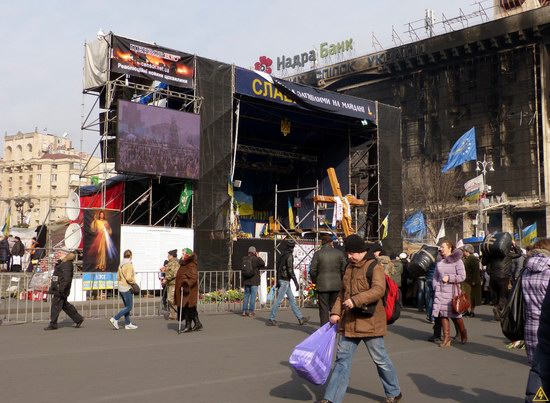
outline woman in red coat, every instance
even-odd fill
[[[197,309],[198,295],[198,270],[197,257],[190,248],[186,248],[182,250],[182,258],[180,262],[180,267],[176,276],[175,294],[176,304],[178,307],[178,318],[184,317],[185,321],[185,327],[182,332],[196,331],[201,330],[203,326],[199,320]],[[196,323],[192,328],[192,322]]]

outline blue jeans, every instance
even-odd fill
[[[434,298],[434,294],[433,287],[432,283],[427,281],[426,284],[425,290],[426,306],[426,310],[427,318],[428,318],[433,321],[434,319],[432,314]]]
[[[282,280],[278,280],[279,285],[276,303],[273,306],[268,320],[274,320],[277,313],[280,307],[280,305],[285,295],[287,296],[292,311],[299,321],[303,318],[302,314],[296,303],[296,301],[291,289],[289,281]]]
[[[254,285],[245,285],[244,288],[244,298],[242,311],[245,312],[253,313],[255,309],[256,296],[257,294],[258,286]]]
[[[377,368],[378,374],[383,386],[386,397],[397,397],[400,393],[400,387],[395,369],[385,349],[383,337],[348,338],[341,335],[337,346],[336,361],[327,388],[325,392],[324,399],[334,403],[339,403],[343,401],[348,386],[353,357],[358,345],[363,340],[371,357]]]
[[[127,325],[131,324],[130,315],[133,305],[133,295],[130,290],[126,292],[119,292],[124,304],[124,308],[121,309],[114,317],[114,319],[118,321],[123,315],[125,318],[125,324]]]

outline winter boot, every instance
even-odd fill
[[[462,318],[456,318],[458,319],[453,319],[453,321],[458,328],[460,336],[461,342],[462,344],[466,344],[467,342],[467,330],[466,330],[464,322]]]
[[[449,318],[443,317],[441,319],[441,324],[443,332],[444,337],[442,341],[439,345],[439,347],[449,347],[451,346],[450,327]]]
[[[192,327],[192,321],[193,317],[192,313],[189,308],[185,307],[184,309],[183,307],[183,313],[185,320],[185,325],[184,329],[181,330],[182,333],[190,332],[193,330]]]
[[[193,317],[192,321],[193,321],[195,325],[194,326],[192,329],[192,331],[200,331],[203,327],[202,323],[200,322],[198,312],[196,311],[193,312]]]

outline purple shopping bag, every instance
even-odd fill
[[[324,384],[327,380],[330,373],[334,352],[336,336],[336,325],[332,325],[328,322],[295,347],[289,359],[289,363],[296,371],[298,375],[317,385]]]

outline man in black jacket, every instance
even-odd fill
[[[328,235],[321,236],[321,248],[313,255],[310,267],[310,276],[313,283],[315,284],[318,298],[320,323],[320,327],[328,322],[330,311],[335,302],[341,287],[342,278],[347,264],[347,260],[343,252],[333,247],[332,237]]]
[[[70,293],[74,267],[73,262],[75,258],[75,254],[67,250],[62,250],[55,253],[58,260],[53,273],[50,288],[48,292],[52,295],[51,305],[50,324],[43,330],[54,330],[58,328],[57,320],[62,309],[76,324],[76,328],[80,328],[84,320],[73,305],[69,303],[67,299]]]
[[[522,251],[513,244],[505,257],[494,257],[482,255],[482,264],[487,267],[487,272],[490,277],[489,286],[491,293],[494,317],[498,321],[501,313],[506,303],[512,278],[512,259],[520,258]]]
[[[304,325],[309,321],[309,317],[304,317],[297,305],[290,284],[291,279],[294,283],[296,288],[299,292],[299,285],[294,272],[293,250],[296,243],[294,240],[290,239],[284,241],[283,248],[280,258],[277,264],[277,300],[273,306],[267,322],[266,323],[267,326],[276,326],[277,324],[275,318],[281,303],[286,294],[292,311],[298,320],[300,325]]]
[[[20,237],[16,236],[14,237],[15,241],[11,251],[12,259],[11,272],[22,272],[22,258],[25,253],[25,247],[21,241]]]
[[[243,257],[242,282],[241,284],[244,288],[244,296],[242,312],[242,316],[246,316],[255,317],[255,309],[257,290],[260,283],[260,270],[265,268],[265,261],[257,255],[257,251],[254,246],[250,246],[248,250],[247,256]]]

